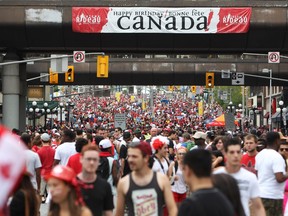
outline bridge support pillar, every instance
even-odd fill
[[[20,81],[20,87],[19,104],[19,127],[20,131],[24,132],[25,131],[26,123],[26,113],[27,95],[27,83],[26,79],[27,79],[26,67],[26,63],[22,64],[20,64],[20,75],[19,73]]]
[[[16,128],[24,132],[23,123],[25,125],[25,115],[22,110],[25,105],[22,104],[20,107],[20,80],[19,64],[12,64],[3,66],[2,79],[3,106],[3,124],[7,127],[11,129]],[[9,53],[9,51],[4,58],[4,62],[11,62],[19,60],[19,56],[13,52]],[[21,115],[21,125],[20,122],[20,113]],[[21,99],[21,104],[23,101]],[[22,120],[24,116],[24,121]]]

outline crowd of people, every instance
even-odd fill
[[[7,205],[11,215],[38,216],[40,204],[49,205],[48,216],[80,215],[107,216],[140,215],[182,215],[269,216],[288,215],[287,199],[288,195],[287,165],[288,157],[288,139],[279,132],[247,130],[229,132],[222,128],[206,128],[205,121],[222,113],[222,109],[218,104],[204,105],[203,115],[199,115],[199,107],[197,102],[182,98],[163,102],[161,97],[155,99],[154,116],[150,110],[145,110],[136,102],[132,102],[130,97],[123,95],[117,100],[113,98],[73,97],[76,106],[72,109],[73,121],[69,124],[60,125],[56,120],[52,128],[32,132],[28,130],[24,133],[14,130],[26,146],[26,171]],[[127,113],[126,128],[114,127],[114,113]]]
[[[149,128],[148,132],[144,135],[140,129],[126,130],[119,128],[108,129],[101,127],[94,129],[59,130],[54,128],[50,133],[24,133],[20,135],[21,140],[27,145],[26,156],[26,171],[23,175],[23,179],[16,190],[9,203],[10,215],[38,215],[40,203],[50,206],[47,215],[183,215],[259,215],[287,215],[286,203],[288,195],[287,167],[288,145],[287,138],[277,132],[270,132],[263,134],[259,137],[255,134],[249,133],[241,135],[227,133],[223,130],[214,131],[194,130],[182,132],[167,127],[161,128],[155,126]]]
[[[223,113],[222,107],[216,103],[203,103],[203,108],[199,108],[199,104],[202,101],[193,100],[182,95],[172,95],[169,100],[164,96],[158,93],[154,99],[153,108],[150,107],[150,102],[146,99],[144,100],[142,96],[133,96],[121,94],[118,99],[113,94],[109,97],[95,97],[91,95],[87,96],[79,95],[70,96],[70,103],[75,105],[73,107],[69,107],[69,122],[68,119],[68,112],[66,112],[66,117],[62,116],[62,123],[60,120],[60,115],[54,115],[52,119],[47,118],[46,128],[56,128],[60,129],[65,127],[74,128],[78,128],[83,130],[90,129],[97,127],[103,127],[107,129],[114,127],[114,114],[126,113],[126,128],[138,128],[142,129],[152,124],[160,128],[170,127],[175,127],[180,130],[188,129],[190,128],[195,130],[205,128],[206,123],[217,117]],[[44,126],[38,125],[38,130],[43,130]],[[27,126],[28,130],[33,131],[32,125]],[[203,109],[202,115],[199,113],[199,109]]]

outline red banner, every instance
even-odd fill
[[[246,33],[249,29],[252,8],[151,8],[135,7],[131,8],[113,7],[72,7],[72,27],[74,32],[87,33],[182,33],[192,34],[207,33],[213,34],[218,33]]]

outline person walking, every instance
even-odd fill
[[[45,176],[51,172],[53,165],[55,151],[51,146],[51,140],[50,136],[46,133],[43,133],[41,136],[42,145],[41,149],[37,152],[40,158],[41,164],[42,162],[41,175],[41,181],[40,194],[42,201],[42,203],[45,203],[48,192],[47,181],[46,183]]]
[[[22,178],[19,182],[19,184],[15,190],[10,203],[9,206],[9,210],[10,216],[23,216],[21,215],[30,216],[37,216],[39,215],[39,211],[40,201],[37,196],[36,192],[30,180],[30,173],[26,172],[25,172],[22,177]]]
[[[285,182],[288,177],[286,173],[286,166],[285,161],[278,151],[280,144],[280,137],[279,133],[275,132],[268,132],[266,136],[267,148],[262,150],[256,155],[256,159],[255,168],[257,172],[258,177],[258,181],[260,189],[260,196],[262,199],[266,212],[267,216],[278,215],[282,215],[283,213],[282,208],[284,193]]]
[[[78,138],[76,141],[75,145],[75,149],[77,153],[69,157],[67,164],[67,166],[73,169],[76,174],[77,174],[81,173],[82,169],[82,164],[80,162],[81,152],[84,146],[87,145],[88,145],[88,140],[84,138]]]
[[[185,199],[182,203],[179,209],[178,216],[189,215],[197,215],[230,216],[235,216],[235,214],[232,206],[228,199],[218,190],[213,186],[211,177],[212,165],[212,158],[211,154],[208,150],[202,149],[194,149],[186,154],[183,161],[183,172],[184,178],[188,185],[192,193],[190,197]]]
[[[168,147],[169,141],[166,137],[160,136],[156,136],[158,137],[154,137],[151,142],[151,146],[152,148],[155,152],[153,155],[154,162],[152,168],[153,171],[157,172],[161,172],[166,175],[168,174],[168,169],[170,165],[170,163],[168,157]]]
[[[241,140],[237,138],[231,138],[226,140],[224,144],[224,148],[226,159],[225,167],[221,167],[214,171],[214,174],[225,173],[230,175],[236,179],[238,183],[238,185],[240,192],[242,205],[245,211],[245,215],[250,216],[249,206],[249,202],[251,202],[251,210],[255,216],[265,216],[265,210],[262,203],[260,196],[259,186],[257,180],[256,175],[249,171],[248,171],[241,166],[241,159],[242,155],[241,150]]]
[[[59,164],[62,165],[66,166],[69,158],[70,156],[75,154],[77,153],[75,149],[75,139],[76,135],[75,132],[74,132],[70,130],[64,130],[63,133],[63,138],[62,142],[64,142],[58,146],[55,153],[53,166],[54,165],[55,166]]]
[[[253,173],[256,174],[255,165],[255,160],[257,153],[258,155],[257,146],[257,139],[256,135],[252,134],[249,134],[244,137],[244,144],[246,151],[246,153],[242,156],[241,161],[242,166]]]
[[[85,205],[82,198],[79,187],[76,180],[76,175],[74,171],[70,168],[62,165],[56,165],[52,170],[50,174],[46,176],[51,195],[51,200],[49,208],[48,216],[92,216],[91,212]]]
[[[184,180],[182,167],[183,165],[183,159],[187,152],[188,151],[187,148],[181,146],[177,149],[176,153],[176,157],[175,161],[171,162],[171,163],[168,170],[168,176],[170,180],[172,190],[175,202],[176,202],[178,209],[182,201],[186,199],[187,188]]]
[[[88,208],[90,209],[94,216],[112,216],[112,212],[114,207],[113,202],[113,197],[110,184],[106,180],[101,178],[97,175],[96,171],[99,165],[100,159],[98,148],[95,146],[87,145],[82,148],[80,161],[82,165],[82,172],[77,175],[77,179],[81,187],[81,192],[83,196],[85,202]]]
[[[150,145],[146,142],[140,142],[131,144],[128,150],[128,161],[130,168],[132,171],[131,173],[120,179],[117,188],[117,201],[116,216],[124,216],[125,203],[128,208],[128,216],[141,215],[145,213],[145,215],[163,215],[163,209],[164,203],[168,209],[169,215],[173,216],[177,215],[177,208],[171,191],[171,187],[167,176],[160,172],[153,172],[149,167],[149,163],[152,152]]]
[[[245,216],[245,214],[241,201],[240,191],[237,183],[236,179],[229,175],[230,174],[225,174],[223,173],[221,174],[216,174],[212,175],[212,181],[213,185],[225,195],[231,203],[234,209],[235,213],[236,216]]]
[[[40,174],[42,165],[38,154],[31,150],[31,137],[29,134],[23,133],[20,138],[26,145],[28,149],[25,151],[26,161],[26,167],[27,171],[31,174],[30,177],[31,182],[34,188],[38,194],[40,193],[41,181],[41,176]]]

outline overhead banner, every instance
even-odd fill
[[[203,33],[207,34],[222,33],[245,33],[249,30],[252,8],[185,8],[171,8],[135,7],[129,8],[125,7],[72,7],[72,27],[74,32],[87,33],[177,33],[181,34],[185,33],[190,34],[196,34]]]

